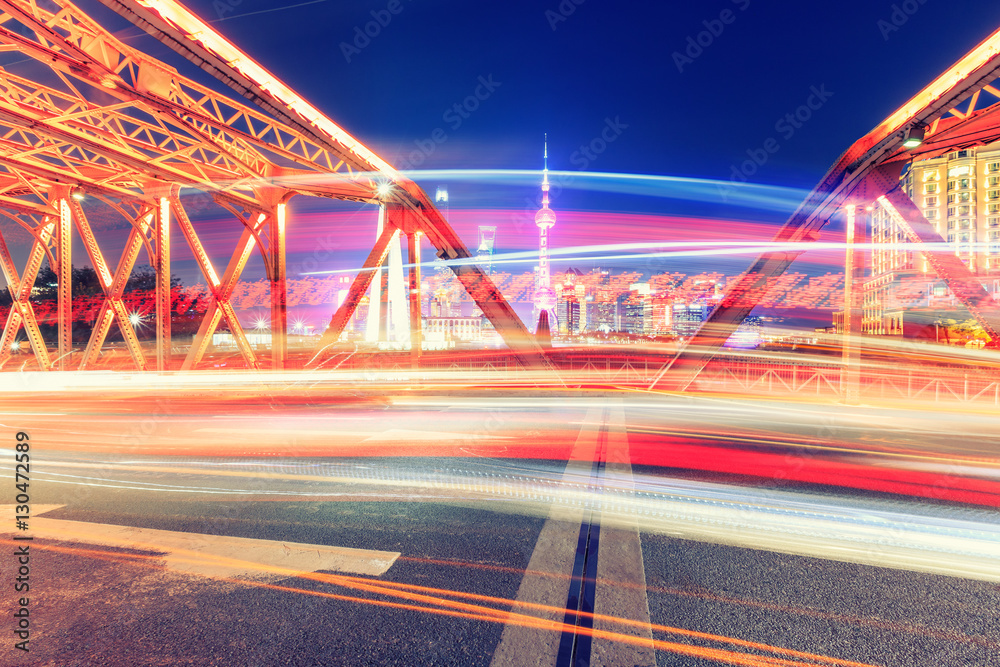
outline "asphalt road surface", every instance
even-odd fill
[[[105,387],[87,391],[11,393],[0,404],[3,428],[4,550],[11,555],[29,549],[30,593],[14,592],[20,564],[8,555],[2,569],[3,665],[213,665],[226,666],[317,665],[885,665],[1000,665],[1000,530],[996,419],[988,414],[642,395],[526,390],[475,394],[390,387],[214,387],[210,390]],[[28,434],[30,508],[23,531],[16,528],[15,450],[17,432]],[[16,648],[19,609],[29,610],[27,653]]]

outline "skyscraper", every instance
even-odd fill
[[[492,275],[492,264],[494,251],[496,232],[496,227],[480,225],[478,228],[479,234],[479,243],[477,247],[477,262],[481,270],[487,275]]]
[[[542,311],[547,312],[550,326],[553,330],[557,330],[555,308],[557,301],[557,296],[551,285],[548,251],[548,230],[555,225],[556,218],[555,214],[549,207],[549,188],[547,162],[547,135],[546,133],[544,148],[544,163],[542,189],[542,208],[536,213],[535,222],[539,229],[539,265],[534,300],[535,317],[536,321]]]

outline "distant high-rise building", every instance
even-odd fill
[[[440,185],[436,187],[435,202],[435,206],[441,213],[445,220],[450,222],[450,215],[449,194],[446,186]],[[440,278],[445,278],[451,275],[452,271],[441,257],[435,257],[432,263],[433,268]]]
[[[681,337],[688,338],[694,335],[708,316],[710,310],[707,304],[703,302],[690,304],[678,303],[673,304],[673,312],[672,316],[674,333]]]
[[[447,219],[447,215],[449,206],[449,196],[447,186],[440,185],[436,187],[435,202],[435,206]]]
[[[594,294],[588,296],[593,300],[588,303],[586,318],[588,330],[606,332],[617,331],[619,327],[616,295],[610,284],[610,271],[596,269],[597,279]]]
[[[482,225],[478,227],[479,235],[479,243],[477,249],[477,262],[481,270],[487,275],[492,275],[492,264],[495,244],[496,230],[496,226],[484,226]]]
[[[583,275],[580,271],[570,268],[565,273],[563,283],[556,288],[557,298],[557,311],[560,334],[578,334],[583,331],[586,320],[586,287],[582,280]]]
[[[630,287],[630,291],[619,299],[620,326],[618,330],[633,334],[639,335],[652,333],[653,329],[652,314],[652,303],[651,292],[649,283],[632,283]]]
[[[440,288],[436,290],[431,298],[429,311],[432,317],[441,317],[448,318],[461,316],[461,310],[452,303],[451,299],[451,295],[447,289]]]
[[[673,311],[674,297],[668,292],[663,292],[653,296],[652,303],[652,334],[661,335],[673,333]]]

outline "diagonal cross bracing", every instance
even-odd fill
[[[366,259],[361,270],[354,279],[343,302],[334,314],[329,325],[321,339],[319,345],[321,351],[338,341],[341,334],[355,312],[362,298],[368,290],[373,280],[389,253],[390,243],[395,237],[399,229],[393,224],[394,216],[386,215],[386,223],[373,248]]]
[[[50,358],[39,328],[29,297],[42,262],[45,256],[45,244],[50,242],[56,226],[54,222],[46,221],[34,239],[24,272],[20,277],[17,272],[2,233],[0,233],[0,268],[3,272],[12,298],[11,307],[0,344],[0,368],[10,357],[19,329],[23,326],[26,332],[36,359],[43,370],[51,369]]]
[[[212,264],[194,230],[181,205],[175,201],[174,209],[178,222],[192,249],[203,273],[207,280],[212,295],[212,299],[192,343],[190,350],[182,366],[181,370],[192,370],[202,359],[221,320],[225,318],[239,350],[248,366],[254,369],[259,368],[259,362],[239,322],[230,302],[232,293],[255,245],[255,239],[249,228],[245,226],[223,278],[219,279]]]
[[[151,224],[152,212],[141,210],[133,225],[115,273],[111,274],[83,211],[77,202],[72,202],[73,217],[98,277],[105,297],[96,320],[94,328],[80,364],[82,370],[95,362],[112,324],[116,321],[135,364],[139,370],[147,370],[145,357],[122,299],[126,285]]]

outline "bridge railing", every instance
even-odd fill
[[[1000,374],[986,370],[943,368],[906,368],[895,370],[882,367],[862,368],[857,378],[857,394],[862,399],[895,400],[946,403],[966,403],[1000,408]],[[836,365],[824,366],[790,364],[786,365],[723,361],[714,363],[704,369],[690,389],[699,392],[709,392],[793,396],[806,397],[811,396],[840,399],[844,398],[850,381],[845,368]]]

